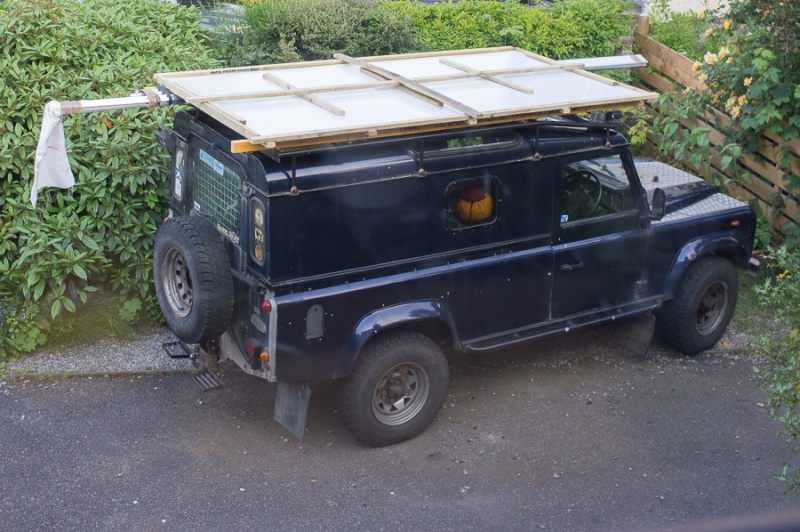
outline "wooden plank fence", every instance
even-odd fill
[[[769,133],[759,140],[758,150],[752,154],[743,154],[736,164],[739,176],[746,172],[750,177],[750,182],[738,178],[729,187],[729,192],[744,200],[754,200],[760,208],[761,214],[768,217],[773,226],[773,234],[777,240],[782,240],[786,224],[800,225],[800,198],[797,191],[786,190],[785,174],[776,163],[784,152],[790,155],[789,169],[795,174],[800,175],[800,138],[785,142]],[[641,68],[639,74],[641,83],[645,88],[663,93],[674,93],[681,98],[685,87],[701,91],[708,87],[697,78],[697,74],[693,69],[693,61],[681,54],[659,43],[647,36],[647,19],[639,21],[639,29],[634,32],[634,41],[639,51],[649,61],[649,68]],[[686,128],[706,127],[711,129],[709,136],[712,154],[710,164],[713,172],[734,179],[736,173],[731,166],[722,172],[720,150],[726,144],[723,130],[731,125],[731,117],[720,110],[714,110],[691,122],[681,121],[681,125]],[[647,152],[654,156],[658,151],[652,135],[648,134]],[[660,114],[648,103],[650,124]]]

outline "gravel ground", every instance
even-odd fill
[[[162,344],[178,340],[168,329],[163,328],[126,340],[118,338],[107,338],[95,343],[55,350],[46,346],[29,355],[7,363],[6,371],[10,374],[74,374],[78,375],[137,374],[192,371],[193,367],[188,359],[171,359],[164,350]]]
[[[189,359],[171,359],[164,350],[163,344],[178,340],[167,328],[159,328],[131,339],[107,338],[95,343],[60,349],[55,349],[45,346],[31,354],[7,363],[6,372],[11,375],[50,374],[98,375],[188,372],[194,369]],[[537,347],[547,351],[557,358],[566,359],[573,355],[585,355],[587,344],[601,352],[618,348],[610,340],[614,335],[614,324],[578,329],[566,335],[555,335],[538,341]],[[750,335],[743,332],[735,319],[730,325],[723,338],[708,354],[739,357],[748,353],[751,340]],[[674,357],[677,353],[656,336],[648,353],[648,357]],[[524,346],[531,343],[525,343],[520,346],[522,351],[526,350]]]

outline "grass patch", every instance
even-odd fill
[[[745,334],[758,336],[770,329],[775,313],[769,308],[760,303],[756,288],[763,285],[766,279],[774,274],[767,268],[761,267],[758,277],[753,277],[742,272],[739,273],[739,297],[733,318],[738,330]]]

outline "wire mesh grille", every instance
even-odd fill
[[[200,207],[201,211],[205,214],[216,224],[229,231],[238,229],[241,209],[240,198],[241,181],[237,174],[204,151],[200,150],[195,173],[195,201]]]

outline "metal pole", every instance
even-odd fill
[[[124,97],[89,100],[67,101],[61,102],[61,111],[62,115],[125,109],[136,108],[153,108],[159,106],[169,105],[183,103],[183,100],[165,89],[161,88],[139,90]]]

